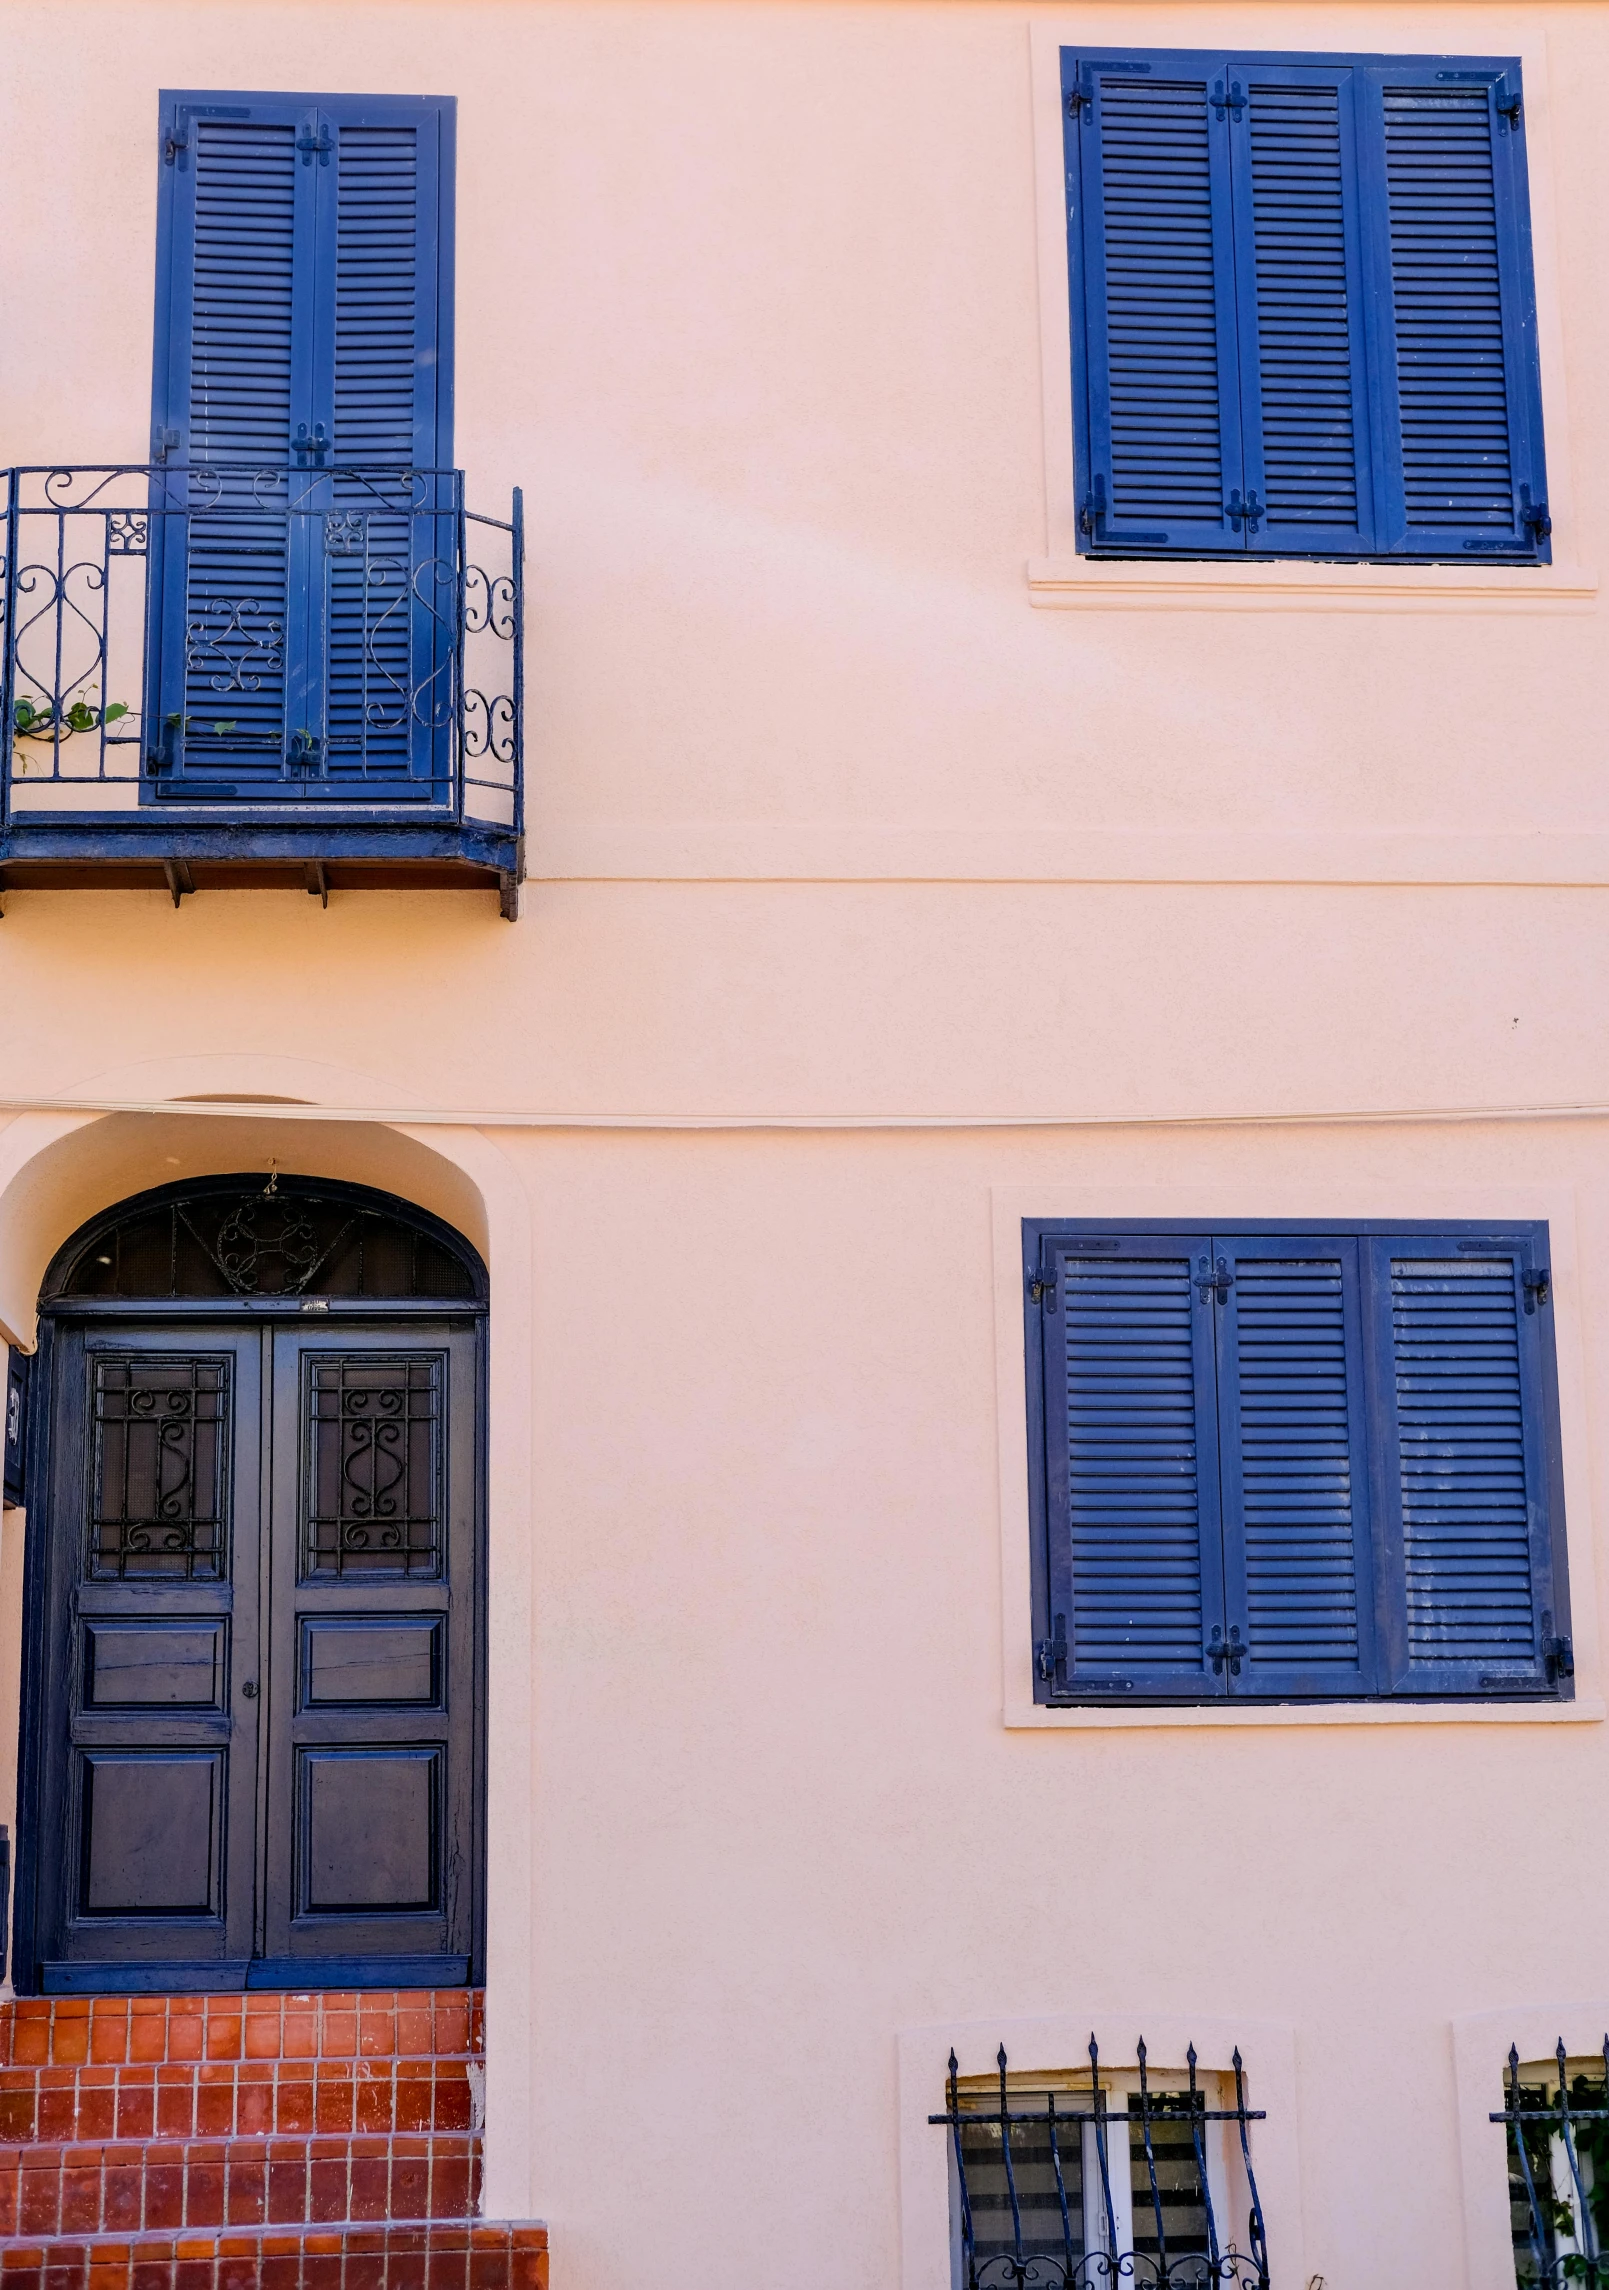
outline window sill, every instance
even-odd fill
[[[1120,1709],[1103,1707],[1053,1707],[1009,1700],[1003,1716],[1006,1729],[1131,1730],[1139,1728],[1243,1729],[1252,1727],[1408,1725],[1558,1725],[1598,1723],[1608,1714],[1602,1697],[1584,1694],[1569,1702],[1435,1703],[1386,1701],[1315,1704],[1219,1704],[1155,1705]]]
[[[1101,560],[1062,556],[1027,561],[1030,600],[1037,607],[1392,612],[1494,611],[1512,613],[1588,610],[1597,599],[1597,572],[1576,564],[1409,565],[1320,563],[1264,560],[1228,561]]]

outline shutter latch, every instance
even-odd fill
[[[1027,1284],[1029,1296],[1034,1303],[1043,1305],[1045,1310],[1053,1312],[1056,1307],[1056,1274],[1053,1267],[1049,1269],[1040,1268],[1029,1275]]]
[[[318,129],[306,128],[297,138],[297,149],[302,153],[302,165],[310,166],[316,153],[321,167],[328,167],[331,153],[334,147],[333,140],[327,128]]]
[[[320,738],[310,729],[299,729],[290,736],[286,760],[290,770],[316,774],[320,767]]]
[[[1206,1302],[1215,1299],[1220,1303],[1226,1302],[1234,1283],[1226,1258],[1219,1256],[1215,1271],[1209,1258],[1203,1257],[1199,1260],[1197,1284],[1202,1301]]]
[[[1058,1612],[1054,1619],[1054,1633],[1051,1638],[1039,1641],[1036,1650],[1036,1667],[1039,1680],[1064,1688],[1067,1683],[1066,1673],[1068,1650],[1065,1615]]]
[[[1242,84],[1237,81],[1228,83],[1220,79],[1214,84],[1211,101],[1217,119],[1222,122],[1227,111],[1232,120],[1239,122],[1245,108],[1245,98]]]
[[[305,421],[299,425],[293,447],[299,462],[304,464],[309,457],[316,465],[322,465],[330,444],[323,422],[316,423],[310,431]]]
[[[165,165],[172,166],[181,159],[181,155],[187,155],[190,147],[188,125],[177,121],[166,132],[163,147],[163,160]]]
[[[1522,485],[1520,489],[1520,525],[1529,533],[1534,546],[1551,536],[1552,526],[1547,501],[1532,502],[1529,486]]]
[[[1248,492],[1243,500],[1237,487],[1231,493],[1224,512],[1234,531],[1240,532],[1243,519],[1248,533],[1255,533],[1265,512],[1254,490]]]
[[[1524,1310],[1527,1316],[1533,1316],[1539,1307],[1545,1307],[1550,1299],[1550,1274],[1547,1267],[1523,1271],[1522,1282],[1525,1298]]]
[[[1246,1650],[1242,1643],[1239,1626],[1231,1626],[1226,1642],[1221,1627],[1213,1627],[1207,1651],[1208,1658],[1215,1675],[1221,1675],[1227,1663],[1231,1677],[1238,1677]]]

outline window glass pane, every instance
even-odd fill
[[[1164,2249],[1170,2266],[1177,2257],[1208,2253],[1205,2207],[1191,2124],[1189,2094],[1152,2092],[1149,2107],[1149,2156],[1147,2152],[1147,2124],[1138,2093],[1129,2096],[1130,2152],[1134,2250],[1160,2262]],[[1196,2107],[1199,2114],[1206,2101],[1198,2095]]]
[[[1046,2260],[1046,2266],[1028,2277],[1030,2285],[1060,2283],[1069,2240],[1074,2260],[1083,2255],[1081,2139],[1077,2123],[1057,2123],[1054,2156],[1046,2091],[1011,2091],[1009,2103],[1013,2117],[1020,2111],[1042,2118],[1009,2126],[1011,2177],[1007,2177],[1005,2141],[996,2100],[994,2121],[982,2117],[983,2102],[962,2097],[963,2110],[976,2103],[981,2119],[962,2128],[959,2138],[969,2198],[981,2290],[1017,2283],[1013,2268],[1017,2249],[1010,2186],[1014,2179],[1023,2258]],[[1056,2172],[1058,2155],[1067,2208],[1066,2236]],[[1058,2112],[1075,2104],[1064,2092],[1057,2099]]]

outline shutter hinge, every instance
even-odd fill
[[[1237,81],[1227,83],[1220,79],[1214,85],[1210,99],[1216,118],[1221,122],[1227,112],[1233,121],[1239,121],[1243,115],[1245,107],[1245,97],[1242,84]]]
[[[1098,473],[1093,476],[1079,512],[1079,527],[1089,538],[1097,540],[1101,537],[1100,529],[1106,516],[1106,482],[1103,474]]]
[[[1056,1308],[1056,1274],[1054,1268],[1047,1270],[1042,1268],[1030,1273],[1027,1283],[1028,1293],[1034,1303],[1042,1305],[1047,1312],[1053,1312]]]
[[[1196,1283],[1203,1303],[1215,1299],[1220,1303],[1225,1303],[1234,1284],[1233,1276],[1229,1272],[1226,1258],[1219,1256],[1215,1271],[1208,1257],[1199,1258],[1199,1269]]]
[[[1232,491],[1224,511],[1234,531],[1240,532],[1243,519],[1249,535],[1256,533],[1265,511],[1254,490],[1248,491],[1243,500],[1237,487]]]
[[[1573,1644],[1570,1637],[1559,1635],[1544,1640],[1544,1664],[1549,1683],[1555,1683],[1561,1679],[1574,1678]]]
[[[1065,99],[1065,109],[1070,118],[1077,120],[1084,108],[1092,103],[1092,88],[1088,85],[1082,72],[1075,66],[1072,86],[1068,89]]]
[[[1239,1626],[1231,1626],[1226,1642],[1221,1627],[1213,1627],[1207,1651],[1207,1656],[1215,1675],[1221,1675],[1227,1663],[1231,1677],[1239,1677],[1243,1657],[1248,1649],[1242,1644]]]
[[[1068,1651],[1065,1615],[1058,1612],[1054,1619],[1054,1633],[1051,1638],[1039,1641],[1036,1647],[1036,1671],[1040,1681],[1065,1688]]]
[[[190,146],[188,124],[176,121],[166,132],[163,145],[163,161],[165,165],[172,166],[188,153]]]
[[[152,445],[152,463],[165,462],[170,452],[178,450],[181,444],[181,432],[176,428],[157,426],[153,432]]]
[[[1533,1316],[1539,1307],[1545,1307],[1550,1299],[1550,1273],[1547,1267],[1523,1271],[1522,1282],[1525,1299],[1524,1309],[1527,1316]]]
[[[322,128],[308,127],[298,136],[296,147],[302,155],[302,165],[310,166],[316,153],[321,167],[328,167],[334,144],[327,127]]]
[[[1533,544],[1538,544],[1550,536],[1552,528],[1548,505],[1545,500],[1532,502],[1529,485],[1522,485],[1520,489],[1520,525],[1530,534]]]
[[[1505,122],[1511,132],[1519,133],[1522,111],[1522,97],[1519,91],[1510,91],[1506,76],[1497,81],[1494,90],[1495,108],[1500,119]]]

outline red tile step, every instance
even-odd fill
[[[288,2061],[479,2057],[484,2048],[482,1991],[442,1990],[26,1998],[0,2004],[0,2067],[41,2069],[281,2060]]]
[[[541,2223],[412,2222],[378,2225],[132,2236],[0,2240],[0,2290],[548,2290],[547,2232]]]
[[[0,2237],[82,2235],[397,2220],[462,2220],[476,2216],[480,2192],[480,2140],[476,2134],[417,2136],[47,2145],[0,2149]]]

